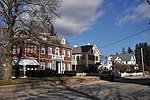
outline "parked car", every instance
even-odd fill
[[[100,79],[109,80],[114,80],[115,79],[115,75],[114,75],[113,71],[109,70],[105,70],[105,71],[100,72]]]

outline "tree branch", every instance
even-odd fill
[[[150,1],[148,0],[147,1],[150,6]]]

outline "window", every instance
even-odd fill
[[[97,55],[96,57],[96,61],[99,61],[99,57]]]
[[[69,72],[71,70],[70,65],[69,63],[67,67],[68,69]]]
[[[66,42],[64,38],[63,37],[61,42],[64,46],[65,45],[65,41]]]
[[[80,60],[80,56],[76,56],[76,60]]]
[[[55,50],[55,55],[59,56],[59,49],[58,46]]]
[[[48,55],[52,55],[52,48],[50,47],[48,47]]]
[[[66,57],[65,56],[65,50],[62,50],[62,56]]]
[[[13,48],[13,54],[16,54],[16,50],[17,49]]]
[[[33,53],[33,46],[30,46],[28,49],[28,53]]]
[[[72,55],[72,59],[75,60],[75,55]]]
[[[41,62],[41,69],[44,70],[45,70],[45,62]]]
[[[68,49],[67,56],[70,57],[70,51]]]
[[[41,54],[45,54],[45,48],[43,46],[41,49]]]
[[[17,52],[19,55],[20,51],[20,48],[17,48]]]
[[[48,62],[48,69],[52,69],[52,63],[50,62]]]

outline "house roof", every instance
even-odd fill
[[[122,59],[124,61],[130,61],[132,56],[132,54],[115,54],[117,55],[112,55],[112,59],[111,60],[113,61],[118,57]]]
[[[26,43],[38,45],[41,44],[39,45],[51,46],[55,46],[67,48],[71,49],[71,47],[66,43],[67,44],[62,44],[61,41],[61,39],[57,37],[53,36],[51,36],[47,33],[42,33],[38,32],[40,33],[32,33],[32,37],[28,39],[26,39]],[[30,33],[28,33],[23,31],[21,34],[27,37],[30,36],[28,34]]]
[[[84,52],[88,52],[93,46],[94,45],[85,45],[87,46],[82,46],[73,48],[72,53],[73,54],[79,54]]]

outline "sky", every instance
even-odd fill
[[[83,45],[87,45],[88,43],[93,44],[95,44],[102,54],[106,56],[114,54],[117,52],[120,53],[122,52],[122,48],[126,48],[130,47],[134,50],[135,49],[135,45],[142,42],[146,42],[150,44],[150,30],[145,31],[142,33],[138,34],[139,32],[140,32],[146,29],[150,28],[149,21],[150,23],[150,5],[145,1],[147,0],[62,0],[62,5],[59,10],[61,14],[61,18],[56,20],[54,25],[57,31],[61,37],[65,37],[67,41],[70,45],[72,47],[75,45],[81,46]],[[129,37],[133,35],[133,34],[137,34],[133,37],[117,43],[107,46],[105,46],[109,44],[120,40]]]

